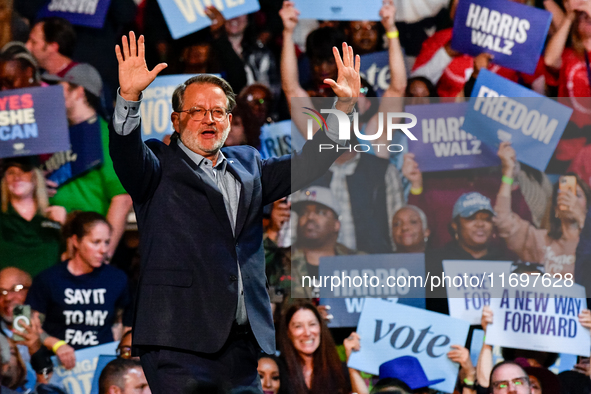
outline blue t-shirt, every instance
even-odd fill
[[[26,302],[32,309],[45,314],[43,329],[50,335],[64,340],[76,350],[87,347],[112,342],[113,338],[111,327],[114,323],[117,309],[122,309],[128,306],[129,298],[126,273],[109,265],[104,265],[87,274],[76,276],[67,271],[68,261],[58,264],[42,272],[34,278],[32,285],[29,290]]]

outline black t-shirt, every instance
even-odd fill
[[[87,274],[76,276],[70,273],[67,268],[68,262],[63,262],[44,271],[35,278],[28,294],[26,302],[32,309],[46,315],[43,329],[50,335],[64,340],[76,350],[113,341],[112,328],[116,314],[116,310],[125,308],[129,303],[129,294],[127,286],[127,275],[122,271],[109,265],[104,265]]]

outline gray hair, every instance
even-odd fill
[[[172,98],[172,107],[175,112],[178,112],[182,110],[184,102],[184,94],[187,87],[192,84],[212,84],[221,88],[224,92],[227,98],[227,106],[228,112],[232,111],[236,105],[236,99],[234,91],[227,81],[212,74],[201,74],[190,78],[182,84],[177,87],[173,93]]]
[[[420,218],[422,223],[422,228],[424,232],[428,227],[427,219],[426,215],[423,210],[418,207],[414,205],[405,205],[395,212],[394,217],[400,210],[408,208],[414,211],[418,214]]]

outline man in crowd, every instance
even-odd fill
[[[520,394],[533,394],[534,391],[530,384],[529,378],[527,372],[519,365],[513,362],[503,362],[496,365],[491,372],[490,382],[493,394],[501,393]]]
[[[229,133],[235,99],[233,89],[222,79],[208,74],[192,77],[173,92],[173,112],[171,116],[175,133],[168,147],[155,139],[143,144],[140,131],[139,109],[142,92],[167,65],[159,64],[150,72],[145,65],[143,36],[137,42],[133,31],[116,50],[119,66],[120,95],[116,106],[110,138],[110,151],[118,175],[133,199],[139,226],[142,274],[139,286],[133,342],[139,354],[152,391],[156,393],[181,392],[194,382],[261,389],[256,368],[257,347],[270,354],[275,351],[274,328],[265,280],[262,240],[262,207],[303,187],[326,171],[338,156],[337,152],[318,152],[321,143],[345,143],[338,140],[338,121],[333,114],[327,118],[327,130],[317,132],[300,153],[262,161],[255,149],[243,145],[221,149]],[[333,53],[339,70],[337,82],[326,79],[338,97],[334,108],[348,114],[352,113],[360,89],[359,58],[354,59],[353,49],[343,42],[343,59],[335,46]]]
[[[77,64],[71,59],[76,43],[76,34],[72,25],[65,19],[57,17],[41,18],[32,28],[26,46],[37,61],[40,67],[47,71],[47,73],[56,75],[63,77],[71,68]]]
[[[303,283],[303,277],[318,278],[319,274],[319,261],[321,257],[356,254],[357,252],[348,248],[337,242],[341,226],[338,205],[330,189],[318,186],[312,186],[294,194],[293,198],[292,207],[298,216],[297,235],[297,241],[293,248],[291,263],[292,291],[291,298],[318,298],[317,288],[309,287],[307,278]]]
[[[99,378],[99,394],[151,394],[151,392],[141,365],[139,361],[131,359],[117,358],[106,365]]]
[[[112,256],[125,229],[127,215],[131,208],[131,199],[119,181],[114,171],[112,161],[108,153],[108,123],[96,112],[100,106],[100,98],[102,87],[102,80],[95,68],[85,63],[79,63],[73,67],[62,77],[55,75],[47,75],[43,78],[49,82],[58,83],[63,87],[65,99],[66,111],[70,128],[71,152],[58,152],[45,162],[45,170],[50,171],[49,178],[59,184],[56,194],[50,200],[51,204],[65,207],[68,212],[76,210],[97,212],[106,217],[113,229],[108,256]]]

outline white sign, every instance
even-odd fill
[[[492,261],[444,260],[443,265],[445,275],[453,278],[458,276],[462,278],[462,282],[460,286],[454,286],[453,281],[446,282],[449,311],[450,316],[467,321],[472,325],[479,325],[481,321],[482,311],[483,306],[490,305],[491,297],[501,297],[500,286],[495,287],[491,286],[491,274],[493,279],[492,284],[495,284],[495,280],[501,273],[510,274],[512,262]],[[496,280],[498,286],[500,281]]]
[[[516,289],[510,288],[503,291],[502,297],[491,300],[491,308],[493,312],[493,323],[487,329],[486,340],[487,344],[530,350],[573,354],[585,356],[590,356],[591,339],[589,330],[581,326],[578,319],[578,315],[582,310],[587,308],[585,290],[582,286],[575,284],[570,287],[565,287],[568,281],[547,281],[543,285],[540,278],[536,287],[531,283],[527,287]]]
[[[431,386],[431,388],[450,393],[453,392],[459,368],[459,364],[450,361],[446,355],[450,350],[450,346],[454,344],[465,345],[469,329],[469,323],[441,314],[403,305],[389,300],[368,298],[365,302],[359,321],[357,331],[361,338],[361,350],[352,354],[348,363],[349,367],[376,375],[379,375],[379,366],[386,362],[402,356],[411,356],[418,359],[429,380],[446,379],[442,382]]]

